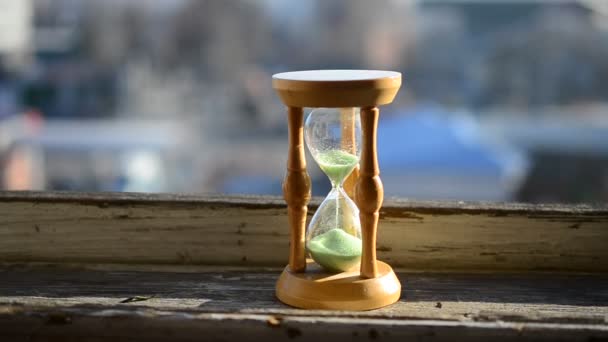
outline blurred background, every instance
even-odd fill
[[[608,201],[608,0],[517,1],[343,0],[0,0],[0,188],[14,190],[122,191],[213,193],[280,194],[287,152],[287,128],[284,108],[271,88],[271,74],[285,71],[327,68],[391,69],[404,73],[404,84],[394,104],[382,108],[379,126],[379,158],[386,196],[432,199],[550,202],[583,202]],[[330,184],[308,155],[314,195],[326,195]]]

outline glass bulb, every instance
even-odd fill
[[[305,122],[305,140],[311,154],[321,169],[328,177],[332,184],[332,190],[321,204],[313,217],[307,230],[306,239],[307,250],[314,261],[327,270],[333,272],[350,271],[359,265],[362,250],[361,231],[358,208],[342,189],[342,184],[359,162],[361,134],[359,112],[358,108],[320,108],[312,111]]]

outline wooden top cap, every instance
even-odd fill
[[[401,85],[401,73],[392,71],[370,70],[313,70],[309,71],[298,71],[281,73],[273,75],[273,87],[278,93],[281,99],[287,106],[296,107],[360,107],[384,105],[392,102]]]

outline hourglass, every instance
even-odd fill
[[[273,86],[288,108],[289,142],[287,172],[283,186],[284,197],[287,203],[290,232],[290,247],[289,264],[283,271],[277,283],[276,294],[281,301],[292,306],[312,309],[366,310],[382,307],[396,302],[400,298],[401,286],[390,265],[376,259],[376,235],[380,208],[383,200],[383,188],[379,176],[376,148],[376,134],[379,111],[377,106],[392,102],[401,84],[401,74],[396,72],[371,70],[317,70],[281,73],[273,75]],[[311,154],[321,169],[331,181],[332,189],[316,211],[306,230],[307,205],[310,199],[310,180],[307,172],[304,151],[304,139]],[[304,125],[304,107],[313,108]]]

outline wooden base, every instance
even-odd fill
[[[336,274],[327,273],[309,258],[305,273],[294,273],[287,266],[282,273],[276,285],[276,296],[284,303],[295,307],[307,309],[350,310],[355,310],[359,311],[377,309],[397,302],[401,294],[401,285],[391,267],[383,262],[377,260],[378,272],[378,277],[370,279],[360,277],[359,270],[344,272]]]

